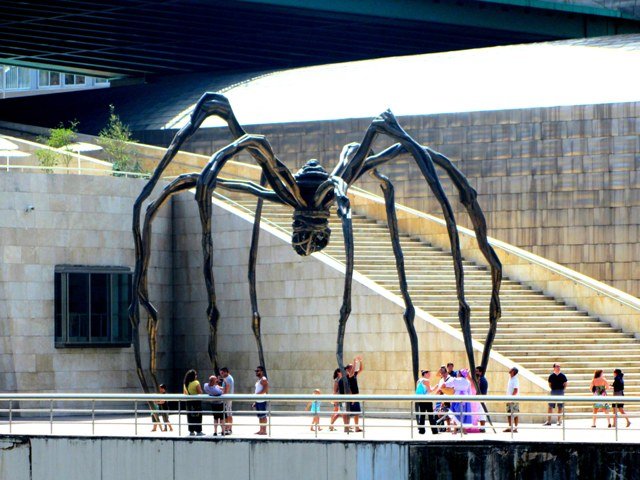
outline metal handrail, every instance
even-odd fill
[[[106,176],[113,176],[134,177],[149,178],[151,174],[147,173],[121,171],[83,167],[79,168],[77,167],[67,167],[55,165],[51,166],[33,165],[20,165],[12,164],[6,165],[4,164],[0,166],[0,170],[39,170],[52,171],[53,174],[58,173],[55,171],[62,171],[70,173],[83,174],[101,173]],[[3,157],[0,154],[0,159]]]
[[[343,416],[345,433],[360,433],[364,440],[366,431],[381,431],[376,429],[398,428],[402,433],[408,431],[409,438],[414,439],[415,427],[420,434],[433,427],[441,431],[452,428],[451,432],[461,437],[478,430],[477,426],[462,425],[460,415],[475,417],[483,413],[478,411],[464,413],[449,411],[425,412],[417,405],[427,402],[448,402],[452,405],[456,403],[477,402],[485,405],[493,403],[527,403],[536,402],[569,404],[622,403],[633,406],[640,406],[640,396],[569,396],[531,395],[521,396],[499,395],[384,395],[368,394],[346,395],[286,394],[234,394],[215,397],[204,395],[124,393],[0,393],[0,403],[7,402],[9,408],[0,408],[8,420],[0,419],[0,427],[8,427],[8,435],[31,433],[34,427],[49,423],[49,434],[53,436],[54,424],[90,426],[90,436],[96,436],[96,425],[133,429],[133,437],[141,434],[140,426],[151,424],[163,431],[160,416],[165,414],[164,425],[171,426],[171,415],[178,436],[182,435],[184,423],[181,415],[193,413],[183,408],[191,401],[213,402],[230,401],[271,402],[266,409],[267,422],[263,423],[270,438],[273,428],[300,428],[300,420],[315,416],[326,419],[335,415]],[[545,429],[542,425],[524,422],[528,418],[547,416],[545,408],[538,412],[506,413],[502,410],[485,409],[488,418],[510,420],[508,430],[512,440],[517,429],[510,429],[516,415],[522,420],[518,426],[522,430]],[[309,402],[313,401],[342,403],[347,402],[361,402],[361,412],[327,411],[312,412],[293,409],[288,402]],[[562,428],[554,430],[565,442],[568,432],[590,430],[578,424],[566,425],[567,420],[582,420],[592,414],[584,412],[567,412],[565,408],[558,416],[554,414]],[[396,408],[392,411],[365,407],[365,402],[408,402],[410,409]],[[233,422],[234,427],[243,428],[256,423],[245,423],[241,420],[255,413],[246,409],[233,409],[233,416],[239,419]],[[614,419],[613,431],[615,441],[619,440],[618,421],[622,418],[617,412],[604,414],[608,422]],[[87,402],[86,406],[62,408],[53,406],[56,401],[72,401]],[[118,408],[100,407],[100,402],[133,402],[133,407]],[[153,404],[158,400],[177,403],[177,409],[158,410]],[[355,431],[349,430],[347,417],[359,415],[362,421]],[[490,421],[480,431],[497,433],[502,428]],[[186,424],[210,428],[210,422],[190,423],[188,415]],[[20,402],[42,402],[43,406],[18,406]],[[199,411],[204,416],[213,413],[203,405]],[[626,419],[637,418],[637,414],[629,412]],[[425,420],[440,417],[439,423]],[[274,408],[278,402],[285,403],[279,408]],[[440,424],[446,419],[451,425]],[[318,439],[318,428],[313,436]],[[69,420],[71,414],[76,420]]]
[[[140,393],[39,393],[0,393],[0,401],[46,401],[55,400],[62,401],[85,400],[108,401],[133,401],[152,402],[157,400],[174,401],[205,400],[218,401],[222,400],[237,401],[281,401],[306,402],[314,400],[330,402],[360,401],[377,402],[409,401],[420,402],[517,402],[578,403],[590,404],[598,402],[636,404],[640,405],[640,396],[606,396],[602,397],[569,395],[562,396],[538,395],[519,395],[515,396],[503,395],[418,395],[412,394],[398,395],[364,394],[346,395],[284,394],[231,394],[215,397],[204,394],[200,395]]]

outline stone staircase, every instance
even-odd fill
[[[553,363],[558,362],[569,379],[567,395],[590,395],[589,386],[594,370],[603,369],[608,381],[613,381],[613,368],[621,368],[625,373],[626,395],[640,395],[640,341],[600,320],[520,283],[504,278],[501,289],[502,314],[493,348],[506,357],[546,379],[551,372]],[[410,292],[415,306],[420,308],[455,328],[459,328],[453,266],[449,253],[407,235],[400,235]],[[394,257],[387,226],[354,212],[355,269],[389,291],[400,295]],[[472,310],[471,320],[474,339],[483,342],[486,336],[491,283],[489,268],[465,261],[465,296]],[[262,219],[287,232],[291,232],[292,212],[290,208],[264,202]],[[344,246],[339,219],[334,210],[330,223],[332,234],[330,244],[323,252],[344,264]],[[254,212],[256,201],[254,197],[224,192],[224,196],[239,204],[248,211]]]

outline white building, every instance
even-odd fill
[[[24,67],[5,65],[1,65],[0,94],[0,98],[6,98],[31,95],[54,93],[66,91],[97,88],[104,88],[109,86],[109,80],[102,78],[98,78],[81,75],[57,72],[45,70],[40,70]]]

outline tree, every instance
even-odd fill
[[[100,131],[97,142],[103,148],[108,159],[113,165],[113,172],[127,172],[142,173],[143,169],[137,157],[136,151],[130,144],[134,142],[129,127],[123,123],[119,117],[115,112],[115,106],[109,105],[110,113],[107,126]],[[114,173],[114,176],[122,176],[122,174]]]

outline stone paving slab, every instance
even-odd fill
[[[336,423],[336,431],[329,431],[328,419],[321,418],[321,432],[310,431],[310,418],[303,416],[279,416],[272,419],[269,436],[256,436],[258,422],[254,416],[234,416],[233,434],[226,436],[213,436],[212,418],[205,415],[202,436],[189,436],[186,423],[186,416],[170,415],[173,432],[152,431],[152,420],[146,416],[127,416],[106,418],[98,417],[93,425],[90,417],[77,417],[55,418],[52,427],[48,419],[27,420],[23,419],[14,420],[10,433],[6,417],[0,423],[0,435],[79,436],[162,438],[181,438],[200,441],[224,441],[238,439],[269,439],[337,441],[384,441],[393,442],[416,441],[423,442],[497,440],[523,442],[563,442],[563,427],[555,425],[547,427],[538,424],[521,423],[517,433],[504,433],[505,423],[495,423],[495,434],[489,426],[484,433],[454,434],[444,432],[434,436],[428,429],[426,435],[419,435],[414,421],[414,432],[411,436],[411,422],[405,419],[366,418],[363,433],[345,433],[341,418]],[[631,428],[623,428],[626,422],[622,420],[616,436],[616,428],[607,428],[605,419],[599,416],[596,428],[590,428],[591,418],[583,418],[565,421],[564,441],[571,442],[614,443],[640,443],[640,418],[631,417]]]

